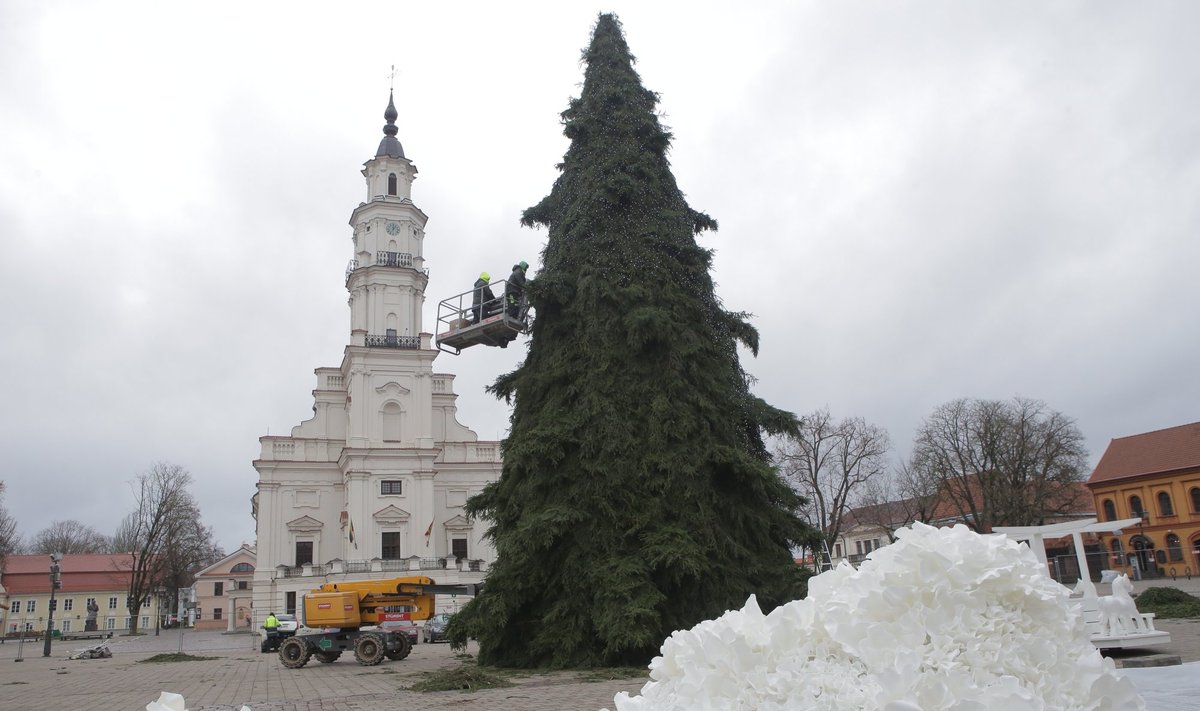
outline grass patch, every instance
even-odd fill
[[[579,675],[579,680],[585,682],[600,682],[627,679],[648,678],[649,670],[645,667],[602,667],[583,671]]]
[[[1147,613],[1154,613],[1157,619],[1173,619],[1200,618],[1200,598],[1174,588],[1164,587],[1151,587],[1139,594],[1136,599],[1136,604],[1140,612]]]
[[[185,653],[166,653],[156,655],[140,661],[140,663],[164,663],[179,662],[200,661],[221,659],[221,657],[192,655]]]
[[[426,678],[409,686],[408,690],[420,692],[450,691],[454,690],[472,692],[480,689],[512,687],[512,683],[502,675],[482,669],[472,664],[463,664],[458,667],[442,669],[432,673]]]

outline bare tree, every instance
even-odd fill
[[[1086,453],[1083,436],[1074,421],[1037,400],[1015,398],[1010,401],[959,399],[936,408],[920,427],[914,441],[912,468],[917,478],[938,483],[938,497],[968,526],[985,533],[997,525],[1040,525],[1053,516],[1077,511],[1083,499],[1080,483],[1086,474]]]
[[[827,547],[831,548],[841,532],[845,515],[857,503],[856,498],[863,493],[865,486],[884,471],[890,444],[887,432],[858,418],[848,418],[836,423],[827,409],[820,409],[804,418],[797,434],[788,436],[776,447],[776,457],[781,473],[808,502],[808,506],[801,512],[821,534]]]
[[[177,465],[159,462],[132,482],[137,507],[124,521],[118,533],[122,543],[130,545],[131,571],[127,602],[131,620],[131,633],[137,633],[139,611],[143,601],[151,596],[166,583],[170,568],[169,561],[172,541],[178,540],[187,526],[195,524],[199,518],[199,510],[188,488],[192,477],[185,469]]]
[[[121,553],[129,553],[137,548],[137,541],[135,536],[137,517],[136,512],[127,515],[122,521],[113,535],[109,540],[109,548],[108,552],[116,554]]]
[[[889,474],[874,477],[864,485],[856,507],[849,516],[853,523],[876,527],[887,535],[889,542],[895,542],[897,530],[915,522],[930,523],[934,522],[938,501],[938,483],[915,470],[909,462],[900,462]]]
[[[0,482],[0,571],[4,570],[7,557],[21,551],[21,538],[17,532],[15,520],[3,505],[4,482]]]
[[[50,554],[54,553],[73,554],[102,553],[109,549],[109,539],[91,527],[75,520],[55,521],[49,526],[36,534],[29,546],[31,554]]]
[[[194,581],[195,574],[201,569],[208,566],[224,557],[224,552],[216,543],[213,529],[203,524],[198,517],[173,528],[165,545],[162,560],[162,570],[161,585],[168,599],[174,601],[178,600],[178,590],[190,587]]]

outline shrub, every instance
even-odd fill
[[[1147,613],[1154,613],[1157,619],[1200,618],[1200,598],[1174,588],[1166,587],[1151,587],[1137,596],[1136,603],[1140,612]]]

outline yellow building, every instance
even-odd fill
[[[131,560],[128,554],[69,554],[63,557],[60,566],[62,586],[55,593],[54,628],[66,636],[85,632],[90,605],[98,632],[122,632],[130,630],[132,621],[126,604],[131,574]],[[43,632],[47,626],[51,594],[49,568],[51,560],[49,555],[9,555],[0,581],[4,606],[0,608],[0,624],[6,636]],[[144,599],[138,610],[137,628],[142,632],[154,630],[159,614],[159,599],[152,595]]]
[[[1110,567],[1136,578],[1195,575],[1200,573],[1200,422],[1112,440],[1087,483],[1095,499],[1097,514],[1102,521],[1141,517],[1144,523],[1131,530],[1122,530],[1119,535],[1103,534],[1102,539],[1109,554]]]

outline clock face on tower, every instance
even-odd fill
[[[394,236],[399,234],[400,230],[400,225],[395,222],[388,222],[386,226],[386,230],[388,234]]]

